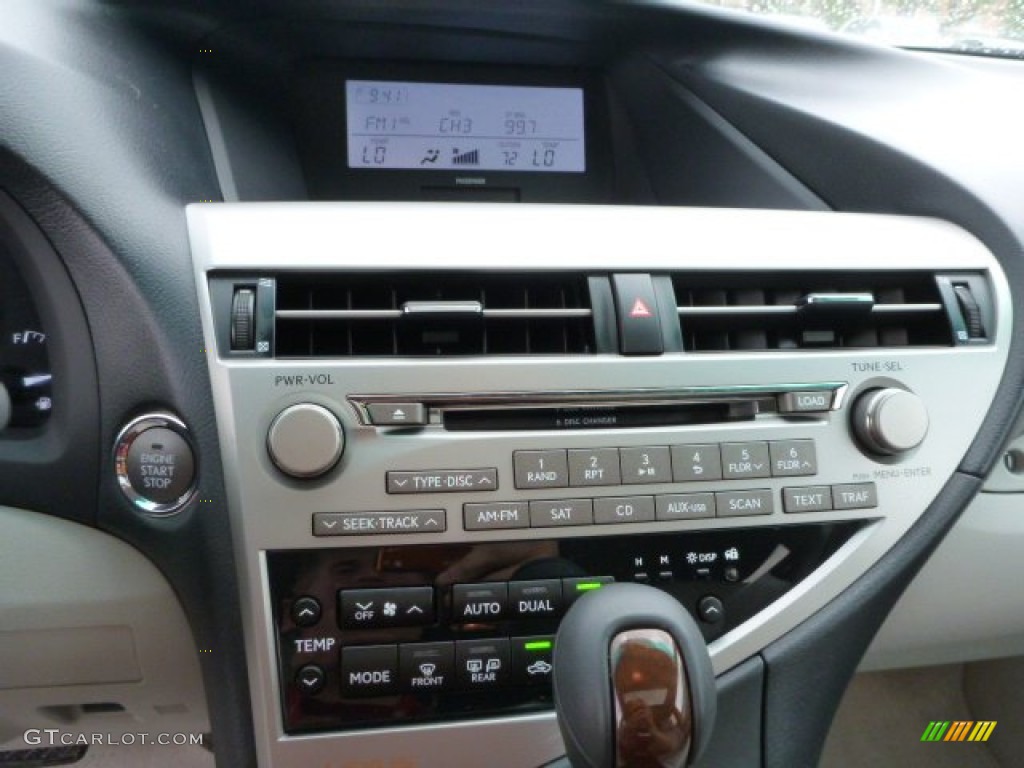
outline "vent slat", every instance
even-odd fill
[[[680,273],[671,275],[686,352],[707,352],[929,346],[948,346],[953,343],[952,329],[933,273],[815,273],[747,272],[726,274]],[[845,306],[807,311],[802,305],[819,297],[829,299],[831,294],[839,298],[867,295],[861,301],[862,307],[848,301]]]
[[[586,275],[578,274],[487,274],[435,273],[284,274],[277,277],[276,348],[277,357],[429,356],[563,354],[594,354],[594,324]]]

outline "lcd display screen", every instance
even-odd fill
[[[346,80],[347,146],[349,169],[548,172],[585,173],[584,96],[582,88]]]

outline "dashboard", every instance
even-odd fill
[[[699,766],[815,766],[837,704],[857,666],[904,666],[1024,653],[1015,595],[998,591],[966,630],[953,610],[917,617],[926,593],[962,595],[1015,576],[1012,558],[992,558],[972,576],[955,563],[1022,535],[1013,511],[1023,487],[1017,422],[1024,376],[1019,163],[1013,162],[1019,73],[933,54],[891,50],[733,12],[675,3],[255,3],[13,3],[0,40],[0,336],[0,674],[0,749],[22,749],[29,730],[209,732],[219,766],[567,766],[552,677],[559,664],[559,626],[576,603],[613,583],[643,583],[671,596],[695,621],[716,680],[719,715]]]

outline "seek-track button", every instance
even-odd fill
[[[336,536],[421,533],[438,533],[446,530],[446,510],[412,510],[389,512],[316,513],[313,517],[313,536]]]

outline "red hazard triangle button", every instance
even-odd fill
[[[647,304],[641,299],[637,297],[629,314],[630,318],[647,318],[652,316],[652,313]]]

